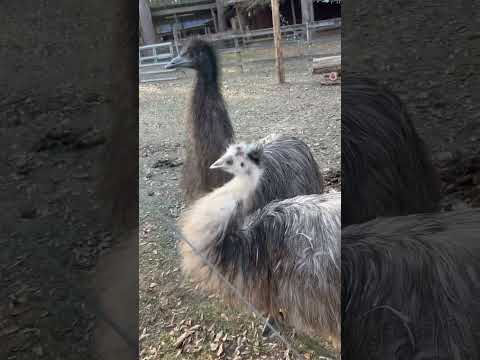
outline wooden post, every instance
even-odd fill
[[[144,44],[143,36],[142,31],[142,29],[140,25],[139,26],[139,46],[143,46]]]
[[[245,14],[243,10],[240,6],[237,5],[236,8],[236,12],[240,29],[241,34],[245,34],[245,30],[246,24]],[[244,48],[245,44],[245,38],[246,37],[242,36],[242,45]]]
[[[314,20],[313,17],[313,1],[311,0],[301,0],[301,4],[302,22],[303,24],[312,22]]]
[[[239,45],[238,37],[236,35],[234,38],[235,53],[236,53],[238,63],[242,73],[243,73],[243,66],[241,52]],[[239,25],[238,16],[237,19],[233,18],[232,17],[231,22],[232,30],[235,32],[233,33],[237,33],[238,27]]]
[[[274,41],[276,64],[276,69],[278,82],[281,84],[285,82],[285,77],[283,61],[282,47],[281,40],[280,21],[279,4],[279,0],[271,0],[272,16],[273,27],[274,35]]]
[[[306,30],[306,42],[309,44],[311,40],[310,34],[311,36],[310,29],[308,21],[306,24],[305,22]]]
[[[176,50],[177,55],[179,55],[178,38],[178,24],[176,23],[174,23],[173,28],[173,34],[174,42]]]
[[[218,33],[218,29],[216,16],[214,11],[213,8],[210,8],[211,13],[214,25],[215,33]]]
[[[225,17],[224,12],[224,0],[216,0],[217,15],[218,21],[218,32],[224,32],[226,29]]]
[[[241,32],[244,33],[245,31],[245,16],[243,12],[243,11],[239,5],[237,5],[235,9],[236,9],[236,13],[238,20],[239,27]]]

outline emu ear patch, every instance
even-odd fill
[[[243,150],[241,146],[237,146],[235,150],[235,155],[236,157],[240,156],[244,156],[245,155]]]
[[[257,147],[255,147],[247,151],[247,157],[256,164],[258,165],[260,161],[262,153],[262,152],[261,148]]]

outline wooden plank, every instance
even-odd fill
[[[312,72],[315,74],[319,74],[331,72],[340,72],[341,70],[341,56],[339,55],[335,55],[337,56],[333,56],[318,58],[314,58],[313,61],[313,68]]]
[[[169,47],[173,44],[170,42],[166,42],[164,43],[160,43],[151,45],[147,45],[139,47],[140,50],[151,49],[151,48],[164,47]]]
[[[212,3],[210,4],[206,4],[191,6],[184,6],[167,9],[157,10],[152,9],[151,14],[152,12],[152,16],[162,16],[178,14],[182,13],[193,12],[203,10],[208,10],[212,8],[215,9],[216,7],[216,3]]]
[[[168,62],[157,62],[159,63],[155,63],[141,64],[139,65],[140,69],[145,68],[160,67],[164,68],[166,64],[170,63]]]
[[[167,77],[163,78],[147,79],[139,81],[142,83],[155,82],[162,81],[166,81],[177,80],[177,77]]]
[[[157,74],[170,73],[175,72],[175,69],[165,69],[167,70],[157,71],[141,71],[138,73],[142,75],[153,74]]]
[[[285,83],[285,76],[283,60],[282,48],[281,39],[282,37],[280,29],[280,21],[279,4],[279,0],[271,0],[272,16],[273,27],[275,52],[276,66],[277,79],[280,84]]]
[[[341,55],[333,55],[331,56],[324,57],[318,58],[313,58],[313,61],[314,65],[320,65],[320,66],[324,64],[336,64],[340,65],[341,63]]]

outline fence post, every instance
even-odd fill
[[[238,39],[235,44],[238,60],[239,58],[241,73],[245,72],[244,71],[243,64],[243,59],[242,55],[243,47],[239,47],[239,44]]]
[[[176,22],[173,26],[173,34],[174,42],[177,53],[177,55],[179,54],[178,41],[177,24]],[[173,51],[173,48],[172,49]]]
[[[279,4],[279,0],[271,0],[272,16],[273,23],[274,41],[275,50],[276,64],[277,78],[279,83],[281,84],[285,82],[285,75],[283,61],[282,47],[281,40],[280,21]]]

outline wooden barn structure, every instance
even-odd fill
[[[154,42],[172,41],[177,37],[184,38],[193,35],[202,35],[216,33],[220,33],[231,30],[236,30],[241,32],[272,27],[272,17],[270,5],[270,0],[141,0],[148,3],[154,35]],[[341,17],[340,0],[280,0],[280,11],[281,25],[290,25],[311,23],[315,21]],[[141,35],[146,32],[141,15]],[[149,43],[143,41],[145,36],[140,39],[140,44]]]

